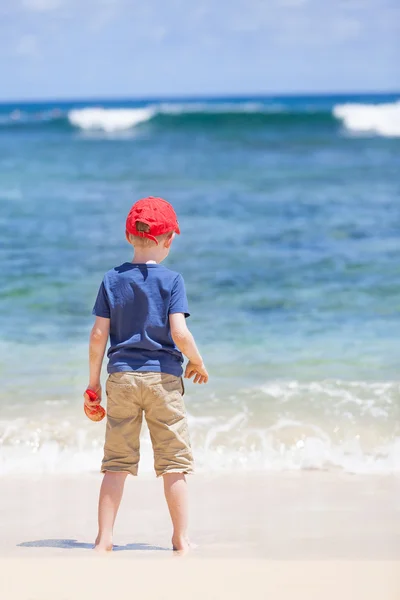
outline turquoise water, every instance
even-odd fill
[[[214,100],[0,105],[0,207],[1,265],[0,362],[3,384],[0,394],[0,471],[63,468],[69,470],[98,468],[103,429],[83,420],[80,396],[86,384],[86,341],[92,323],[91,308],[104,271],[131,258],[130,248],[124,240],[124,220],[133,201],[147,195],[162,195],[175,206],[182,230],[165,265],[183,272],[192,312],[190,324],[212,375],[209,386],[186,386],[193,441],[200,468],[327,468],[334,466],[356,471],[388,471],[400,469],[400,388],[398,384],[400,323],[400,252],[398,238],[400,219],[400,112],[399,95],[380,96],[222,99]],[[144,437],[144,469],[150,468],[149,441]]]

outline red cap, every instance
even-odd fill
[[[126,232],[141,237],[145,237],[154,241],[159,244],[155,237],[173,231],[180,235],[180,230],[176,214],[172,206],[165,199],[150,196],[139,200],[133,205],[128,215],[126,222]],[[150,226],[149,232],[137,231],[136,226],[137,221],[145,223]]]

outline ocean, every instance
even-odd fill
[[[91,309],[104,271],[133,258],[124,237],[124,222],[132,202],[147,195],[162,196],[172,203],[178,214],[182,235],[177,237],[165,265],[183,273],[192,314],[188,322],[211,374],[208,386],[186,385],[186,402],[197,471],[341,470],[353,473],[391,473],[400,471],[400,244],[400,94],[375,95],[124,100],[1,104],[0,109],[0,309],[0,473],[73,473],[99,470],[105,425],[88,422],[82,410],[82,395],[87,383],[87,341],[92,322]],[[143,429],[141,472],[152,471],[151,446],[147,430]]]

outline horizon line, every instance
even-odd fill
[[[160,101],[164,100],[175,101],[184,100],[188,101],[195,100],[214,100],[233,99],[237,100],[244,99],[260,99],[285,98],[330,97],[334,96],[338,97],[361,96],[393,96],[400,95],[400,90],[374,91],[333,91],[327,92],[323,91],[293,92],[280,92],[276,93],[266,92],[247,93],[201,94],[190,94],[174,95],[170,94],[160,95],[138,96],[129,96],[125,95],[117,96],[74,96],[64,98],[55,96],[49,97],[35,97],[27,99],[18,99],[14,98],[6,99],[0,99],[0,105],[13,104],[17,103],[22,104],[57,102],[61,103],[76,102],[97,102],[104,101],[108,102],[117,101],[133,101],[137,102],[144,101]]]

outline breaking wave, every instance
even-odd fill
[[[317,382],[270,382],[260,387],[239,389],[233,397],[189,397],[187,403],[190,433],[198,471],[230,472],[234,471],[337,470],[353,473],[382,474],[400,473],[400,384],[396,382],[374,382],[328,380]],[[60,419],[60,407],[54,404],[54,414],[47,408],[46,416],[0,421],[0,475],[11,473],[76,472],[98,471],[102,455],[105,422],[94,424],[83,419],[80,405],[70,405]],[[145,427],[142,435],[140,472],[151,472],[153,468],[152,450],[148,432]]]
[[[346,129],[354,133],[378,135],[387,137],[400,135],[400,101],[386,104],[338,104],[332,107],[311,105],[293,106],[288,104],[248,101],[243,102],[160,102],[138,107],[102,107],[90,106],[82,108],[66,109],[54,108],[36,112],[15,109],[10,112],[0,114],[0,129],[28,129],[40,127],[62,129],[77,129],[85,132],[98,131],[108,134],[129,131],[150,122],[157,127],[166,128],[249,127],[268,127],[272,128],[305,127],[312,129],[323,127],[338,128],[339,123],[343,123]]]
[[[122,109],[86,108],[85,109],[73,110],[68,113],[68,121],[74,126],[84,130],[101,130],[107,132],[112,132],[130,129],[152,118],[155,114],[155,110],[150,108]]]
[[[387,137],[400,137],[400,101],[393,103],[381,104],[377,105],[361,104],[346,104],[334,106],[333,115],[342,121],[347,129],[353,132],[366,133],[370,133]]]

